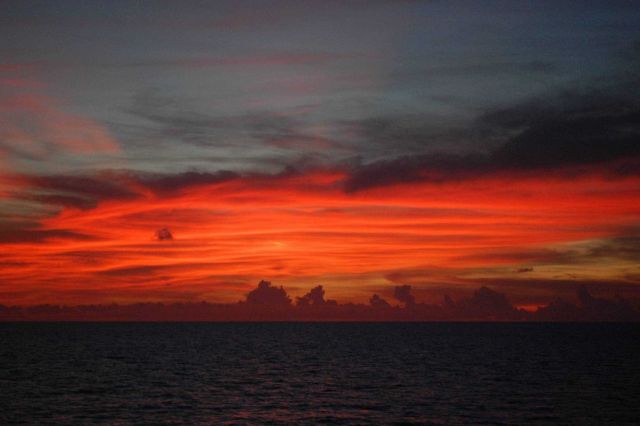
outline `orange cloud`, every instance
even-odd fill
[[[552,278],[554,263],[566,262],[549,254],[569,244],[608,238],[640,220],[640,179],[632,176],[611,181],[595,173],[569,179],[552,176],[496,176],[445,183],[416,182],[347,193],[341,188],[347,174],[339,171],[318,171],[297,175],[212,178],[210,184],[201,176],[191,176],[198,184],[189,185],[187,179],[168,193],[150,189],[152,185],[138,178],[112,176],[111,181],[126,186],[129,195],[105,197],[88,209],[67,204],[57,214],[41,219],[37,224],[15,222],[11,231],[0,229],[0,294],[7,302],[32,303],[64,301],[71,303],[140,301],[140,291],[155,300],[182,300],[186,294],[195,299],[230,301],[241,299],[243,291],[264,277],[293,288],[305,287],[320,279],[332,296],[344,300],[366,300],[370,287],[383,285],[392,271],[439,270],[432,282],[468,285],[473,276],[509,277],[517,267],[542,264],[550,268],[534,268],[535,279]],[[584,269],[585,278],[618,278],[622,270],[615,259],[597,269]],[[158,240],[156,231],[166,228],[173,238]],[[65,191],[78,191],[77,187],[66,185]],[[429,284],[429,276],[420,282]],[[517,253],[533,253],[529,257]]]

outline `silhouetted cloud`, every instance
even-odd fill
[[[638,321],[640,318],[640,311],[620,296],[617,296],[612,300],[594,297],[584,285],[580,285],[576,291],[576,295],[579,305],[574,305],[560,298],[556,298],[549,304],[538,309],[534,318],[542,320],[571,321],[581,320],[592,321]]]
[[[314,306],[324,305],[325,303],[324,296],[325,292],[322,285],[320,285],[311,289],[308,293],[301,297],[298,297],[296,302],[297,306],[305,306],[309,305]]]
[[[127,320],[172,321],[244,321],[267,320],[319,321],[330,320],[363,321],[488,321],[640,321],[640,310],[619,296],[612,300],[594,297],[583,285],[577,288],[578,305],[557,298],[533,312],[520,311],[510,304],[506,295],[486,287],[479,288],[470,297],[462,298],[456,302],[446,295],[442,305],[429,305],[413,301],[409,286],[399,286],[395,289],[405,301],[405,307],[392,307],[376,294],[372,296],[368,305],[348,303],[340,304],[331,300],[324,300],[324,292],[321,286],[315,287],[300,299],[309,300],[294,306],[283,287],[274,287],[267,281],[261,281],[255,289],[248,293],[246,302],[231,304],[213,304],[205,302],[165,303],[139,303],[128,305],[85,305],[73,306],[41,305],[20,307],[0,305],[0,321],[94,320],[100,321]]]
[[[570,300],[576,300],[577,291],[580,285],[584,285],[598,294],[617,294],[634,299],[640,299],[640,280],[630,277],[604,280],[588,279],[576,279],[565,274],[557,278],[529,278],[528,273],[510,278],[478,278],[468,281],[468,286],[480,285],[498,289],[502,292],[509,294],[512,301],[516,304],[545,304],[555,296]]]
[[[508,300],[505,294],[497,292],[484,286],[474,292],[470,298],[463,299],[456,304],[457,308],[462,316],[468,316],[472,318],[499,319],[514,319],[518,317],[518,313]]]
[[[291,305],[291,300],[282,286],[280,287],[273,287],[270,282],[264,280],[259,283],[257,288],[248,293],[246,297],[246,303],[250,305],[281,307],[286,307]]]
[[[530,267],[523,267],[525,268],[520,268],[516,269],[515,273],[525,273],[534,271],[534,268]]]
[[[391,307],[391,305],[377,294],[373,294],[369,301],[369,303],[372,308],[381,309],[386,309]]]
[[[415,299],[411,292],[411,285],[402,285],[394,287],[394,297],[399,301],[405,304],[407,307],[415,305]]]

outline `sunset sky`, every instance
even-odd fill
[[[534,307],[559,296],[570,298],[579,284],[587,284],[594,294],[640,299],[640,3],[631,1],[296,1],[189,2],[3,1],[0,5],[0,304],[11,305],[200,301],[236,302],[264,278],[298,296],[321,283],[331,299],[366,303],[373,292],[390,297],[394,286],[410,284],[419,302],[438,302],[446,292],[455,299],[485,285],[507,294],[517,306]]]

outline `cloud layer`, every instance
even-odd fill
[[[346,192],[344,184],[351,176],[340,169],[282,173],[277,175],[192,172],[170,175],[111,172],[88,176],[15,176],[21,190],[10,193],[4,202],[39,204],[47,208],[29,220],[17,214],[4,216],[0,222],[1,261],[5,265],[0,272],[0,288],[6,300],[21,304],[63,298],[71,302],[109,300],[125,301],[138,298],[137,286],[162,299],[181,298],[186,294],[212,300],[230,300],[236,292],[263,276],[272,276],[288,285],[315,277],[323,280],[332,291],[355,300],[369,299],[365,289],[357,284],[361,279],[412,285],[414,289],[464,286],[493,279],[512,279],[528,288],[530,302],[537,303],[541,294],[522,279],[608,280],[638,284],[636,227],[640,205],[638,178],[634,175],[606,178],[595,168],[592,173],[573,176],[514,176],[506,179],[499,174],[460,181],[421,181]],[[548,300],[557,292],[549,287],[542,292]],[[28,286],[15,288],[15,282],[27,282]],[[317,297],[306,295],[311,303]]]

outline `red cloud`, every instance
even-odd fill
[[[0,241],[1,285],[5,290],[19,283],[22,288],[33,288],[30,297],[45,302],[85,287],[123,289],[142,284],[150,292],[166,292],[166,285],[212,300],[237,301],[238,291],[226,291],[215,283],[240,280],[247,286],[265,276],[288,285],[306,279],[321,279],[329,291],[342,299],[365,300],[371,295],[364,288],[395,271],[430,269],[438,271],[437,282],[474,282],[472,272],[494,267],[493,276],[512,273],[523,261],[536,265],[535,278],[553,278],[533,262],[563,262],[562,256],[514,256],[510,258],[492,253],[545,253],[544,248],[608,237],[620,229],[638,223],[640,182],[636,176],[609,180],[592,173],[575,178],[490,176],[459,182],[422,182],[374,188],[353,193],[344,192],[345,171],[319,171],[278,176],[195,174],[153,179],[131,175],[99,175],[92,178],[25,179],[23,191],[59,191],[69,196],[93,197],[96,202],[81,209],[69,204],[56,215],[41,218],[36,228],[41,238],[20,237],[13,232],[8,240]],[[153,238],[154,231],[166,227],[181,237],[170,244],[158,244]],[[613,258],[589,273],[616,278],[618,265]],[[162,181],[171,182],[171,191],[162,191],[155,187]],[[100,302],[89,297],[78,297],[77,302]]]

